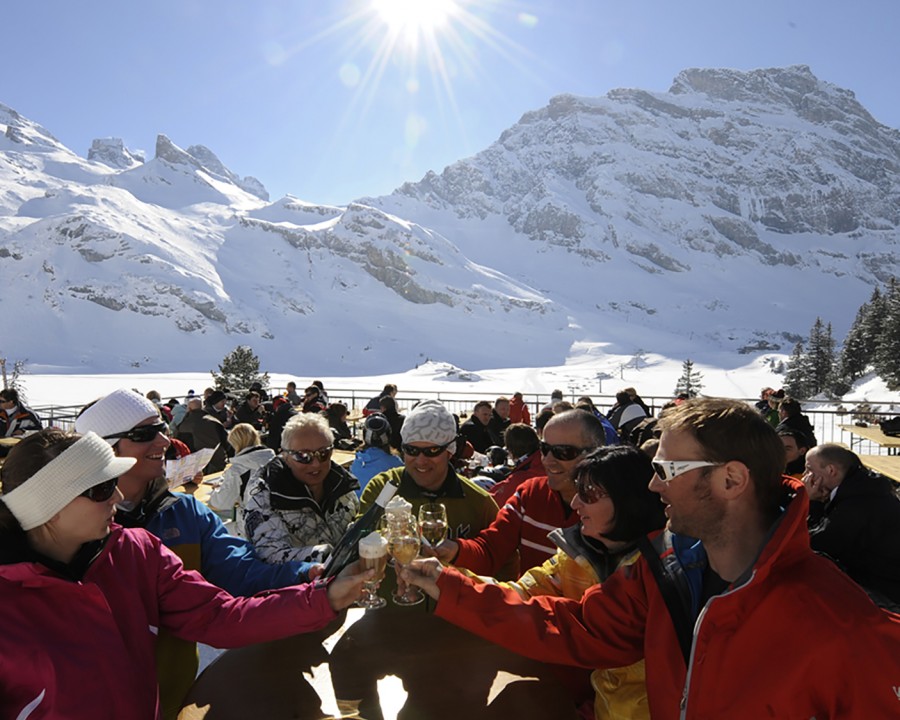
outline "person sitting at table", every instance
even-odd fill
[[[43,427],[40,419],[34,411],[24,405],[21,400],[18,391],[13,388],[6,388],[0,391],[0,437],[20,437],[29,432],[39,430]]]
[[[531,418],[529,410],[522,393],[517,391],[513,395],[510,401],[510,408],[509,417],[512,424],[522,423],[527,425],[531,425]]]
[[[540,448],[545,475],[531,478],[520,485],[506,502],[489,526],[466,539],[444,541],[435,549],[438,559],[492,577],[519,552],[523,567],[537,567],[556,552],[556,547],[547,541],[547,533],[554,528],[575,525],[578,519],[570,505],[575,493],[574,470],[587,453],[604,445],[604,430],[600,422],[591,413],[574,409],[554,415],[546,425]]]
[[[495,400],[489,421],[487,427],[492,441],[492,445],[504,447],[504,434],[506,430],[512,423],[510,416],[510,400],[504,396],[500,396]]]
[[[779,427],[776,431],[784,446],[786,461],[784,474],[796,479],[801,480],[806,471],[806,454],[812,446],[808,437],[804,432],[788,427]]]
[[[412,504],[412,513],[416,514],[420,505],[426,502],[440,502],[446,506],[448,521],[448,538],[466,538],[474,535],[491,524],[498,512],[498,506],[487,492],[453,470],[450,462],[458,441],[456,419],[439,401],[427,400],[420,403],[406,415],[402,430],[402,456],[404,465],[375,476],[366,486],[361,495],[360,515],[366,511],[389,481],[398,484],[397,494]],[[517,557],[512,557],[497,575],[506,578],[514,576]]]
[[[574,470],[576,492],[570,503],[580,519],[579,524],[551,531],[547,537],[558,547],[556,554],[541,565],[527,570],[517,581],[503,584],[512,588],[524,599],[541,595],[559,596],[579,600],[588,588],[603,582],[617,569],[633,564],[640,555],[639,543],[649,534],[663,528],[666,522],[664,507],[658,496],[650,491],[648,486],[653,474],[650,458],[634,446],[600,447],[583,457]],[[618,718],[649,719],[645,678],[644,661],[640,661],[623,668],[594,671],[590,680],[595,692],[594,720],[612,720]]]
[[[391,469],[403,465],[403,461],[391,452],[390,440],[391,436],[391,426],[385,417],[379,413],[367,415],[363,427],[363,436],[364,444],[362,449],[358,450],[350,467],[350,471],[357,479],[360,485],[359,495],[374,476]]]
[[[803,479],[811,499],[808,521],[811,547],[816,551],[830,557],[878,603],[894,611],[900,610],[900,503],[891,480],[865,467],[855,453],[838,444],[826,443],[810,449],[806,454],[806,473]]]
[[[296,406],[302,405],[303,399],[297,392],[297,386],[295,381],[289,381],[286,385],[286,389],[284,395],[291,405]]]
[[[303,413],[289,421],[282,434],[281,453],[264,466],[257,477],[248,484],[244,494],[243,531],[261,558],[270,563],[281,563],[289,561],[323,562],[356,515],[360,502],[356,492],[359,486],[355,477],[331,459],[334,441],[331,430],[322,414]]]
[[[260,393],[256,391],[250,391],[243,402],[238,407],[235,413],[234,418],[235,423],[242,423],[249,424],[253,427],[260,433],[264,432],[267,420],[267,413],[262,403],[262,399]]]
[[[210,413],[202,407],[202,401],[195,397],[187,401],[188,412],[178,426],[175,437],[185,443],[192,452],[202,449],[216,449],[204,472],[211,473],[224,470],[227,462],[227,431],[218,417]]]
[[[231,511],[241,505],[244,492],[251,478],[265,465],[275,457],[275,452],[262,444],[259,432],[251,424],[239,423],[228,432],[228,442],[235,452],[230,464],[225,470],[220,483],[211,493],[208,500],[209,507],[220,512]]]
[[[488,489],[500,508],[510,499],[521,484],[532,477],[545,476],[546,472],[542,462],[540,448],[540,440],[535,429],[524,423],[513,423],[506,430],[504,434],[504,440],[507,449],[514,461],[514,465],[509,475]]]
[[[398,392],[398,388],[395,384],[389,383],[384,385],[384,387],[380,394],[370,399],[362,411],[364,416],[375,413],[381,413],[381,407],[380,402],[383,397],[390,397],[395,399]]]
[[[320,389],[314,385],[310,385],[305,389],[302,407],[302,413],[319,413],[324,411],[327,406],[326,402],[322,399]]]
[[[284,428],[288,422],[299,414],[297,408],[289,401],[283,398],[275,398],[273,402],[273,411],[269,420],[268,430],[265,437],[265,444],[276,453],[280,452],[281,448],[281,438]]]
[[[796,430],[805,434],[809,443],[806,447],[811,448],[817,446],[817,441],[813,427],[807,415],[802,414],[802,408],[800,403],[795,399],[790,397],[786,397],[778,403],[779,422],[776,426],[776,431],[788,428]]]
[[[74,422],[78,433],[95,432],[109,442],[118,456],[137,459],[136,463],[119,477],[119,488],[124,496],[115,519],[123,526],[143,528],[159,538],[182,559],[187,569],[199,571],[206,580],[237,596],[248,596],[267,589],[281,587],[309,580],[310,565],[299,562],[272,566],[258,558],[248,540],[230,535],[217,515],[191,495],[170,492],[165,475],[165,452],[170,442],[164,433],[165,427],[154,404],[133,390],[118,389],[83,408]],[[197,671],[198,657],[196,645],[160,631],[158,651],[158,673],[164,718],[174,717]]]
[[[380,412],[388,421],[391,427],[391,447],[399,451],[403,442],[401,430],[405,420],[405,416],[398,411],[395,398],[389,395],[381,398],[379,404]]]
[[[334,437],[335,446],[339,449],[346,450],[353,450],[362,443],[354,436],[347,422],[349,415],[349,410],[346,404],[340,402],[330,403],[325,412],[325,416]]]
[[[113,522],[117,503],[125,498],[116,485],[139,462],[133,457],[117,457],[108,443],[92,432],[84,436],[50,428],[26,438],[10,454],[2,470],[3,493],[0,497],[0,585],[4,608],[0,616],[0,716],[7,718],[70,718],[156,720],[161,716],[155,667],[158,650],[157,630],[194,642],[198,640],[220,647],[236,647],[321,629],[358,597],[365,574],[339,578],[326,586],[304,585],[272,591],[252,598],[236,598],[183,567],[181,560],[155,536],[141,529],[125,529]]]
[[[474,405],[472,413],[468,420],[461,425],[459,430],[461,435],[470,443],[476,452],[484,454],[493,443],[488,426],[492,416],[492,404],[487,401],[479,401]]]

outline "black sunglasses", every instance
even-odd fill
[[[582,502],[586,504],[592,504],[605,497],[610,497],[606,489],[584,478],[578,478],[575,483],[577,495]]]
[[[84,491],[81,495],[96,503],[100,503],[108,501],[115,491],[118,484],[118,477],[116,477],[93,486]]]
[[[456,440],[452,440],[445,444],[422,448],[407,444],[402,444],[401,449],[403,453],[412,457],[416,457],[421,454],[422,454],[429,458],[434,458],[440,455],[448,449],[449,445],[453,443]]]
[[[133,442],[141,443],[145,443],[153,441],[159,433],[164,433],[167,426],[161,422],[149,425],[137,426],[127,431],[106,435],[102,437],[105,439],[127,439]]]
[[[542,441],[540,443],[540,450],[543,457],[551,453],[557,460],[564,461],[570,461],[589,451],[592,448],[582,448],[570,445],[552,445]]]
[[[295,451],[285,450],[286,455],[295,461],[302,464],[310,464],[315,459],[324,462],[331,457],[333,450],[333,446],[329,446],[318,450],[306,451],[299,450]]]

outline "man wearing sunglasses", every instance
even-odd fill
[[[450,462],[457,443],[457,423],[452,414],[438,401],[423,401],[407,414],[401,430],[402,443],[401,450],[404,465],[375,476],[366,486],[362,494],[360,513],[364,513],[389,480],[398,483],[398,494],[412,504],[414,515],[422,503],[436,501],[444,504],[447,510],[449,537],[471,537],[490,524],[496,516],[498,507],[489,494],[466,478],[456,473]]]
[[[522,483],[505,503],[491,525],[469,539],[444,541],[436,550],[438,558],[480,574],[497,577],[502,567],[519,553],[522,568],[536,567],[554,555],[557,548],[546,536],[554,529],[572,526],[578,522],[577,514],[572,511],[570,503],[575,494],[574,470],[585,454],[604,445],[605,436],[602,424],[590,412],[574,409],[554,415],[545,427],[540,449],[545,475],[532,478]]]
[[[478,586],[457,571],[421,560],[403,577],[439,600],[435,613],[522,654],[550,662],[576,664],[585,667],[620,667],[645,658],[650,715],[656,720],[683,718],[886,718],[900,715],[900,616],[884,612],[830,561],[811,552],[806,524],[809,502],[802,483],[782,476],[784,449],[775,431],[753,407],[739,401],[709,398],[686,401],[660,418],[662,434],[649,488],[662,497],[668,528],[627,572],[616,572],[601,586],[588,589],[581,601],[552,598],[521,599],[514,591],[497,586]]]
[[[249,596],[268,589],[284,587],[308,580],[309,565],[305,563],[267,564],[257,557],[249,541],[229,534],[218,516],[190,495],[169,492],[165,474],[165,452],[170,443],[156,406],[133,390],[119,389],[101,398],[83,409],[76,420],[76,430],[80,433],[95,432],[112,445],[117,456],[137,460],[131,469],[119,476],[118,487],[125,497],[116,515],[116,522],[127,527],[141,527],[158,537],[181,558],[186,569],[197,570],[210,582],[237,596]],[[166,718],[174,718],[196,674],[198,659],[196,646],[160,631],[157,654],[161,704]]]

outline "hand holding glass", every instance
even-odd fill
[[[446,507],[442,503],[434,502],[421,504],[418,515],[419,527],[422,539],[433,549],[447,538],[448,527]]]
[[[356,604],[359,608],[376,609],[386,606],[386,601],[377,594],[378,587],[384,576],[388,552],[388,543],[382,535],[376,531],[362,538],[359,542],[359,551],[361,570],[375,569],[375,576],[370,580],[365,582],[363,586],[363,595]]]
[[[395,569],[397,573],[398,589],[393,599],[396,604],[403,605],[414,605],[423,601],[424,596],[420,590],[405,583],[400,576],[402,569],[417,557],[420,546],[420,541],[417,522],[411,515],[400,518],[393,518],[388,524],[388,549],[395,562]]]

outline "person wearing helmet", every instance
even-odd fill
[[[387,418],[382,413],[374,413],[367,416],[364,423],[363,431],[364,447],[357,452],[354,460],[350,467],[350,472],[358,479],[360,488],[356,493],[361,494],[362,490],[372,477],[389,469],[403,465],[401,458],[391,453],[391,426]]]

